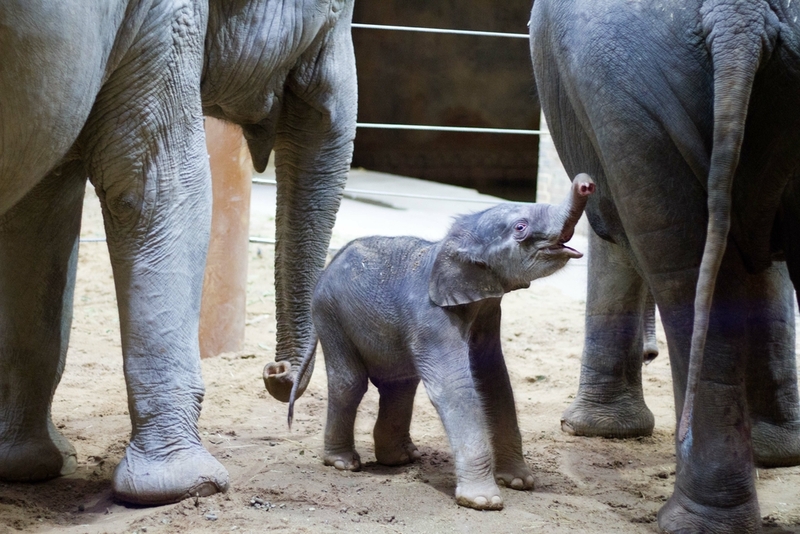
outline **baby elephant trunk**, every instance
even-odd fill
[[[577,175],[573,181],[570,194],[559,207],[561,232],[559,242],[562,243],[569,241],[573,236],[575,227],[581,216],[586,206],[589,196],[595,191],[595,185],[592,179],[586,173],[582,173]]]

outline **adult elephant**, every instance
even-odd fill
[[[50,404],[65,364],[71,318],[82,204],[87,175],[101,200],[118,301],[124,363],[132,428],[130,442],[113,476],[113,489],[118,499],[139,504],[169,503],[193,495],[207,495],[228,488],[228,472],[202,446],[197,427],[203,393],[197,334],[201,289],[210,222],[210,178],[203,129],[203,112],[243,125],[256,168],[263,168],[274,145],[279,183],[276,268],[279,324],[279,358],[306,344],[310,328],[310,295],[324,259],[350,160],[355,128],[355,69],[350,33],[352,2],[259,0],[58,2],[11,0],[0,5],[0,286],[0,479],[11,481],[42,480],[70,472],[76,468],[75,450],[51,423]]]
[[[596,287],[605,277],[593,281],[589,294],[588,332],[601,336],[598,347],[641,348],[641,294],[650,288],[659,309],[668,340],[679,425],[676,437],[677,474],[673,495],[659,512],[659,526],[670,532],[759,531],[761,522],[755,490],[750,412],[785,410],[771,430],[795,443],[795,451],[777,451],[778,456],[796,455],[798,416],[793,350],[794,338],[785,270],[771,261],[783,258],[795,289],[800,281],[800,241],[796,239],[800,216],[800,6],[785,1],[675,0],[654,3],[625,0],[535,0],[530,23],[532,61],[542,107],[568,174],[586,172],[596,179],[597,189],[586,210],[591,224],[600,239],[593,239],[591,250],[598,260],[616,261],[630,287],[624,303],[606,313],[591,294],[602,300],[609,290]],[[617,268],[600,270],[613,278]]]

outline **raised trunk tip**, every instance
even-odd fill
[[[595,184],[589,175],[581,173],[574,178],[571,189],[571,194],[561,203],[562,220],[561,243],[565,242],[572,238],[575,227],[584,211],[589,196],[595,192]]]
[[[594,193],[595,189],[595,184],[589,175],[583,173],[579,173],[575,178],[573,182],[573,192],[579,196],[584,197]]]

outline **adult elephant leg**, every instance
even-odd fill
[[[749,348],[747,319],[750,308],[750,292],[747,286],[748,274],[735,247],[730,246],[726,252],[715,290],[703,366],[689,433],[684,439],[676,432],[676,479],[672,496],[659,512],[658,525],[667,532],[752,532],[760,527],[760,516],[754,481],[754,469],[745,379],[747,355]],[[650,188],[637,188],[635,184],[619,184],[621,191],[617,198],[623,199],[622,213],[636,262],[643,272],[655,298],[667,336],[675,399],[676,419],[680,419],[686,397],[689,360],[694,314],[694,296],[704,235],[695,229],[702,228],[705,215],[703,194],[697,190],[697,182],[681,177],[681,169],[661,169],[653,161],[650,176],[676,176],[671,183],[650,183]],[[673,218],[668,210],[649,210],[647,217],[629,217],[632,207],[654,205],[650,195],[660,198],[682,198],[686,210],[682,219]]]
[[[644,402],[641,377],[643,355],[645,304],[650,291],[632,265],[627,252],[620,246],[604,240],[591,231],[589,247],[589,277],[585,324],[585,341],[578,392],[574,401],[562,415],[562,430],[573,435],[625,438],[651,434],[654,427],[654,416]]]
[[[750,313],[748,317],[748,331],[749,355],[747,367],[747,395],[752,423],[752,439],[756,464],[768,467],[790,466],[800,464],[800,405],[798,397],[797,369],[795,359],[795,343],[794,290],[784,262],[775,264],[763,273],[748,277]]]
[[[176,128],[170,132],[168,143],[185,149],[176,154],[159,155],[147,162],[141,176],[123,179],[103,178],[96,185],[103,209],[119,309],[124,366],[132,428],[130,443],[113,476],[113,488],[116,497],[127,502],[150,505],[174,502],[195,495],[205,496],[227,489],[227,471],[203,448],[197,426],[204,390],[200,367],[198,331],[200,298],[210,219],[209,178],[200,120],[196,120],[189,129]]]
[[[12,481],[35,481],[72,473],[77,467],[75,450],[53,425],[50,415],[52,396],[63,372],[70,331],[81,213],[86,181],[82,166],[74,161],[51,173],[0,219],[0,479]]]
[[[264,382],[271,395],[282,402],[287,402],[301,361],[315,338],[311,317],[311,297],[319,275],[324,265],[352,156],[356,116],[356,83],[355,64],[348,16],[343,15],[339,25],[315,61],[316,78],[309,81],[310,72],[298,72],[285,90],[275,146],[278,189],[277,194],[275,267],[277,338],[276,361],[265,366]],[[297,392],[297,398],[305,391],[313,368],[311,364],[300,380]]]
[[[748,275],[734,247],[728,247],[718,278],[710,320],[703,366],[688,433],[683,440],[676,430],[676,479],[673,494],[659,512],[658,521],[660,527],[669,532],[757,532],[761,522],[755,487],[751,424],[748,416],[745,372],[750,345],[746,340],[751,295],[746,282]],[[659,303],[665,325],[671,331],[678,321],[681,335],[667,334],[680,339],[680,346],[669,345],[676,391],[676,414],[679,419],[683,409],[691,329],[691,303],[684,303],[683,313],[669,305],[662,307]]]
[[[197,427],[204,391],[200,367],[198,331],[200,301],[210,225],[211,189],[199,93],[205,19],[202,4],[185,4],[175,13],[175,4],[157,4],[141,17],[141,39],[135,40],[101,91],[80,143],[87,158],[90,176],[101,201],[120,314],[121,341],[132,428],[130,442],[112,480],[115,497],[126,502],[149,505],[175,502],[194,495],[204,496],[228,489],[227,470],[203,448]]]

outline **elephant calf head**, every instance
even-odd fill
[[[564,244],[573,237],[575,227],[595,186],[589,175],[581,174],[574,179],[571,193],[561,205],[537,204],[501,204],[481,212],[462,216],[457,219],[443,241],[431,272],[429,292],[432,301],[440,306],[454,306],[493,297],[499,297],[512,290],[528,287],[532,280],[550,275],[564,266],[570,258],[581,258],[582,254]]]

